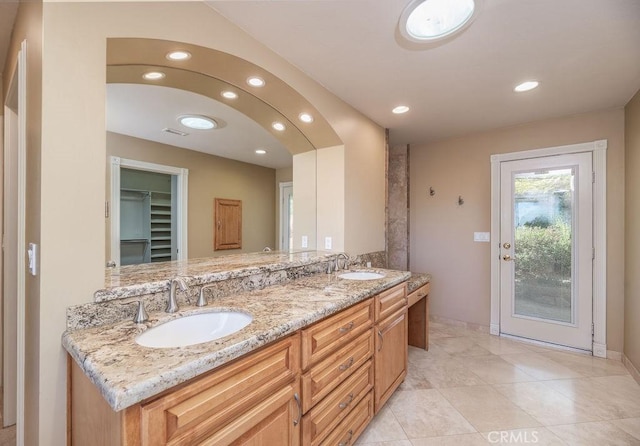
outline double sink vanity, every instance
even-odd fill
[[[117,445],[211,445],[244,444],[267,445],[351,445],[407,375],[407,344],[428,348],[427,297],[430,279],[429,275],[413,276],[408,272],[354,267],[326,274],[336,262],[335,255],[318,252],[260,253],[123,268],[108,272],[107,287],[95,293],[95,303],[68,308],[68,329],[63,336],[63,345],[69,353],[69,422],[71,445]],[[164,312],[175,277],[185,281],[185,290],[175,290],[177,312]],[[142,323],[133,322],[136,305],[142,299],[150,317]]]

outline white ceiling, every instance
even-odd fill
[[[162,86],[135,84],[107,84],[107,130],[113,132],[184,148],[272,168],[280,168],[292,165],[292,157],[289,151],[274,137],[257,123],[233,108],[207,97],[187,91]],[[178,121],[178,115],[194,114],[212,117],[220,124],[219,128],[212,130],[195,130],[184,127]],[[165,127],[189,133],[186,137],[162,132]],[[268,151],[266,155],[257,155],[254,151],[258,148],[263,148]]]
[[[396,41],[398,19],[408,0],[308,0],[250,1],[212,1],[208,4],[344,100],[379,124],[390,129],[392,143],[422,143],[453,136],[544,119],[625,105],[640,87],[640,0],[485,0],[475,21],[458,37],[438,47],[421,50],[407,49]],[[512,90],[515,85],[530,78],[540,81],[539,89],[516,95]],[[412,107],[406,115],[393,115],[390,110],[400,103]]]

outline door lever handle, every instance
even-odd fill
[[[509,254],[505,255],[501,258],[505,261],[514,261],[516,260],[515,257],[513,259]]]

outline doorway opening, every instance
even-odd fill
[[[491,156],[492,168],[491,334],[520,337],[529,340],[589,352],[596,356],[606,357],[606,141],[595,142]]]
[[[108,266],[120,266],[145,263],[187,259],[187,237],[188,169],[125,159],[111,156],[110,256]]]
[[[280,194],[280,214],[279,249],[284,252],[290,251],[293,246],[293,182],[282,182],[279,184]]]

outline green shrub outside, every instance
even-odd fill
[[[551,223],[542,221],[533,221],[525,225],[516,228],[515,237],[515,253],[517,261],[516,280],[528,280],[543,281],[549,283],[558,283],[571,278],[571,225],[561,220]]]

